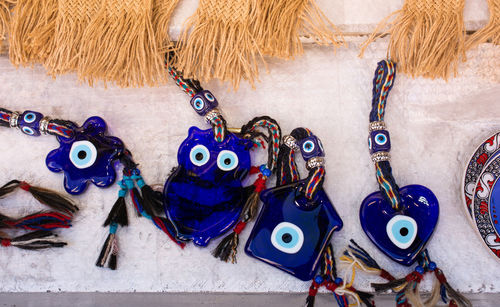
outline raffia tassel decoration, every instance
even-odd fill
[[[47,49],[52,45],[52,40],[58,8],[58,0],[18,0],[12,10],[12,14],[9,35],[9,54],[11,62],[15,65],[31,65],[37,62],[43,62],[47,54]]]
[[[59,2],[54,35],[54,43],[44,64],[49,74],[53,76],[74,71],[78,68],[80,56],[79,51],[83,41],[83,35],[86,28],[89,24],[92,17],[96,15],[102,2],[98,0],[60,0]]]
[[[174,10],[180,0],[153,0],[153,26],[154,34],[156,39],[156,43],[159,53],[167,55],[174,49],[174,45],[170,38],[168,33],[170,20]]]
[[[153,5],[152,0],[106,0],[85,30],[82,40],[82,44],[78,64],[78,72],[80,79],[87,81],[90,85],[99,80],[110,82],[122,87],[153,86],[159,85],[165,81],[165,72],[163,66],[163,56],[158,51],[157,44],[152,24],[152,17]]]
[[[205,82],[214,78],[231,83],[236,90],[241,79],[248,80],[253,86],[257,77],[258,71],[257,61],[261,56],[256,42],[252,34],[251,23],[256,17],[256,0],[201,0],[194,15],[190,17],[178,43],[178,57],[174,66],[183,73],[184,77],[197,79]]]
[[[0,0],[0,48],[2,45],[2,43],[6,38],[7,33],[9,28],[11,16],[11,7],[15,4],[16,0]]]
[[[488,0],[489,10],[490,15],[488,24],[483,28],[479,30],[473,34],[467,39],[466,46],[467,49],[473,48],[480,44],[488,41],[489,40],[496,45],[500,45],[500,0]]]
[[[303,53],[303,46],[300,40],[301,35],[313,39],[317,44],[324,45],[331,44],[337,48],[345,44],[343,36],[339,29],[327,18],[317,5],[314,0],[265,0],[258,1],[259,13],[254,26],[255,36],[263,54],[286,59],[292,58]]]
[[[465,0],[406,0],[402,9],[391,14],[380,23],[372,34],[362,46],[360,56],[362,56],[368,45],[379,37],[390,34],[388,54],[393,61],[397,62],[398,67],[401,71],[414,77],[420,76],[430,78],[442,78],[446,79],[457,74],[457,67],[460,61],[465,61],[465,29],[463,19],[463,12]],[[386,27],[390,27],[386,32],[382,32]]]

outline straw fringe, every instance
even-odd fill
[[[179,50],[175,65],[183,74],[187,78],[195,78],[201,81],[207,81],[216,78],[222,81],[230,81],[236,91],[241,79],[248,80],[253,87],[257,78],[258,72],[257,59],[262,58],[250,27],[251,20],[255,20],[256,6],[256,0],[239,0],[233,1],[223,0],[201,0],[198,8],[194,15],[190,17],[180,38],[177,46]]]
[[[48,56],[44,64],[49,74],[55,77],[55,75],[75,71],[78,66],[80,48],[82,44],[84,31],[89,24],[92,17],[96,15],[101,5],[101,1],[93,0],[59,0],[59,14],[57,14],[53,44]]]
[[[384,19],[377,27],[371,36],[362,44],[360,56],[362,56],[368,45],[379,37],[390,34],[390,39],[388,51],[388,56],[398,63],[398,67],[401,71],[414,77],[421,76],[431,78],[442,78],[446,79],[457,74],[457,67],[460,61],[465,61],[465,29],[463,19],[464,0],[446,0],[442,1],[432,0],[407,0],[402,9],[393,13]],[[381,31],[388,28],[385,32]]]
[[[167,54],[174,49],[174,45],[170,38],[168,31],[169,31],[169,25],[172,14],[174,10],[177,6],[179,0],[153,0],[153,29],[159,54],[163,55]]]
[[[489,41],[496,45],[500,45],[500,0],[488,0],[489,10],[490,16],[488,24],[483,28],[479,30],[470,36],[467,40],[466,45],[466,49],[470,49],[475,47],[480,44]]]
[[[11,62],[16,66],[23,65],[32,65],[33,63],[43,61],[46,56],[48,46],[50,46],[57,13],[57,0],[18,0],[12,11],[9,38],[9,45],[10,49],[9,53]]]
[[[0,52],[3,45],[3,42],[6,38],[10,26],[11,16],[11,10],[13,6],[17,3],[17,0],[0,0]]]
[[[340,30],[326,17],[317,5],[314,0],[263,0],[258,2],[259,8],[259,13],[253,26],[254,30],[254,34],[263,54],[286,59],[292,58],[303,53],[303,46],[300,40],[300,35],[312,38],[317,44],[324,45],[331,44],[336,47],[342,46],[345,42]]]
[[[159,54],[152,24],[152,0],[107,0],[85,30],[81,50],[81,57],[78,63],[78,72],[80,79],[85,80],[91,85],[96,81],[112,82],[123,87],[134,87],[147,85],[154,86],[161,84],[166,79],[163,67],[163,57]]]

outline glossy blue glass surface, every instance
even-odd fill
[[[391,148],[390,135],[388,131],[386,130],[376,130],[371,132],[368,141],[370,151],[370,155],[371,154],[382,151],[383,152],[389,152]]]
[[[439,212],[439,203],[432,191],[425,187],[420,185],[409,185],[399,189],[402,202],[402,209],[399,211],[394,210],[389,203],[385,200],[380,192],[373,193],[366,197],[362,203],[360,209],[360,221],[363,229],[367,235],[376,246],[390,258],[399,263],[408,266],[414,263],[418,254],[424,249],[434,230],[438,220]]]
[[[223,142],[215,141],[212,129],[201,130],[196,127],[191,127],[187,137],[181,145],[178,151],[178,166],[165,183],[164,192],[164,205],[166,214],[176,227],[178,238],[182,240],[192,240],[196,245],[206,246],[211,239],[220,235],[230,229],[237,221],[245,200],[242,181],[247,175],[251,166],[249,150],[252,146],[252,142],[228,132]]]
[[[82,193],[86,188],[89,181],[99,187],[106,187],[112,184],[115,180],[116,174],[113,163],[124,150],[124,145],[120,139],[115,137],[105,135],[107,128],[105,121],[101,118],[96,116],[87,119],[81,127],[74,127],[74,134],[73,138],[69,139],[57,136],[57,140],[61,143],[59,148],[51,151],[47,156],[46,161],[46,165],[52,172],[64,172],[64,186],[67,192],[74,195]]]
[[[193,108],[199,115],[204,116],[211,110],[212,110],[218,106],[218,102],[214,95],[209,91],[208,90],[204,90],[195,94],[192,98],[190,102]]]
[[[306,205],[295,202],[301,195],[297,188],[306,181],[303,181],[262,191],[261,198],[264,204],[246,245],[245,251],[249,255],[278,268],[304,281],[312,280],[320,262],[320,258],[331,237],[332,233],[341,229],[343,224],[333,205],[323,189],[319,190],[314,201]]]
[[[18,121],[18,125],[21,131],[25,134],[32,136],[40,136],[40,132],[39,130],[40,126],[40,122],[43,118],[43,114],[39,113],[40,112],[30,111],[29,110],[24,112],[19,116]]]
[[[310,135],[309,137],[303,139],[298,142],[298,145],[301,149],[301,153],[304,160],[306,161],[313,157],[324,157],[325,155],[323,147],[320,139],[314,135]]]

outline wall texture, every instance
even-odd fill
[[[500,129],[500,68],[500,48],[484,44],[466,54],[469,60],[461,65],[459,75],[449,81],[414,79],[399,74],[390,98],[386,118],[393,142],[392,162],[399,185],[418,183],[433,189],[441,203],[440,221],[429,247],[432,257],[448,275],[450,284],[466,292],[500,292],[500,266],[484,247],[465,216],[460,195],[461,178],[466,161],[476,146],[487,136]],[[333,52],[330,48],[308,46],[303,57],[291,62],[269,60],[269,74],[262,74],[256,91],[244,83],[237,93],[229,91],[225,85],[214,82],[206,85],[217,97],[230,126],[239,127],[254,116],[266,114],[279,120],[285,134],[298,125],[310,128],[322,139],[327,153],[327,177],[325,187],[345,223],[343,230],[334,235],[333,241],[338,256],[351,237],[365,246],[381,265],[397,275],[402,275],[409,270],[391,262],[373,247],[360,228],[358,210],[362,199],[377,188],[366,144],[368,114],[370,109],[372,77],[377,61],[384,57],[387,41],[381,40],[370,47],[363,59],[357,57],[360,39],[350,38],[350,46]],[[116,186],[103,190],[91,186],[85,194],[75,198],[81,208],[73,227],[62,235],[71,244],[64,249],[41,252],[28,252],[10,248],[0,252],[0,291],[232,291],[236,292],[305,291],[309,285],[248,257],[240,250],[238,265],[221,263],[209,254],[217,240],[205,250],[190,245],[181,251],[147,220],[135,218],[130,207],[131,225],[118,233],[121,247],[118,271],[97,269],[93,264],[108,231],[100,226],[114,202],[118,190]],[[89,116],[98,115],[106,119],[112,134],[120,137],[133,152],[148,182],[162,184],[176,163],[176,151],[191,125],[207,126],[190,108],[188,98],[173,83],[157,88],[127,89],[79,84],[73,74],[52,80],[41,67],[15,69],[3,56],[0,60],[0,79],[1,105],[11,110],[33,109],[55,118],[62,118],[81,123]],[[48,171],[45,166],[45,155],[58,144],[53,137],[30,138],[12,129],[0,129],[0,135],[4,148],[1,153],[0,171],[6,181],[17,177],[42,186],[62,191],[62,176]],[[382,9],[364,6],[364,1],[337,1],[326,7],[333,20],[339,23],[361,24],[365,19],[374,22],[400,5],[400,1],[392,1]],[[20,192],[2,203],[2,212],[21,213],[30,205],[37,205]],[[480,1],[468,1],[469,20],[484,21],[487,7]],[[367,289],[369,277],[360,275],[358,287]],[[185,1],[186,10],[193,7],[195,1]],[[336,11],[337,5],[343,6],[343,13]],[[247,230],[242,237],[243,243],[248,235]]]

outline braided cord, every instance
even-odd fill
[[[307,183],[305,187],[305,197],[309,199],[312,199],[318,189],[321,187],[324,180],[325,172],[325,167],[324,169],[323,165],[312,170],[309,181]]]
[[[221,142],[225,139],[226,127],[225,121],[221,115],[220,114],[212,117],[210,121],[214,133],[214,137],[217,142]]]
[[[10,127],[9,126],[11,125],[9,124],[12,112],[8,110],[1,108],[0,109],[0,126]]]
[[[384,122],[385,109],[388,95],[393,86],[396,75],[396,64],[389,60],[383,60],[378,63],[373,82],[373,89],[372,108],[370,114],[370,122]],[[381,192],[386,200],[390,202],[392,207],[396,210],[400,210],[401,198],[399,192],[399,188],[393,176],[390,162],[388,161],[376,161],[375,164],[377,181]]]
[[[188,96],[192,97],[197,93],[194,89],[189,86],[188,82],[186,82],[174,68],[170,66],[167,67],[168,72],[174,81]]]
[[[74,134],[74,128],[71,126],[75,126],[70,122],[56,119],[57,120],[51,120],[48,125],[47,128],[47,132],[48,134],[58,136],[64,138],[72,138]]]
[[[247,128],[246,125],[241,128],[243,134],[255,132],[258,127],[263,127],[269,130],[270,135],[270,139],[268,143],[270,144],[269,149],[269,154],[267,166],[272,172],[277,168],[279,155],[281,136],[281,130],[279,126],[276,121],[266,116],[265,117],[259,118],[254,122],[252,124],[250,128]]]

